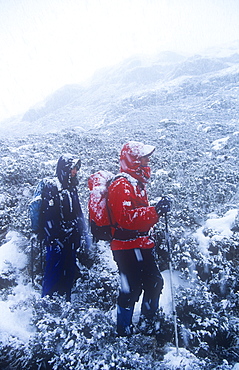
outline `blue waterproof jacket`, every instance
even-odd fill
[[[72,156],[64,155],[58,161],[56,172],[56,176],[52,179],[43,179],[42,196],[40,238],[46,249],[46,262],[43,283],[43,291],[42,296],[51,295],[56,292],[62,295],[66,294],[67,300],[70,300],[71,292],[75,276],[76,258],[76,250],[79,248],[82,235],[87,241],[87,230],[86,225],[78,197],[76,186],[78,182],[77,177],[71,177],[71,170],[75,165],[75,160]]]

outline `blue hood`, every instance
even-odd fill
[[[67,189],[77,186],[78,182],[77,176],[73,177],[71,177],[71,171],[74,167],[78,167],[79,170],[80,166],[80,159],[71,155],[72,154],[63,154],[59,159],[57,165],[56,171],[56,175],[58,178],[64,189],[69,188]]]

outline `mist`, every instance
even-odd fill
[[[207,49],[227,43],[231,43],[239,38],[239,4],[237,0],[224,1],[220,0],[183,0],[179,2],[172,0],[127,0],[121,1],[103,0],[85,0],[79,1],[55,0],[39,2],[35,0],[10,0],[0,3],[0,44],[1,48],[0,77],[1,82],[0,93],[0,121],[12,116],[24,113],[27,109],[43,100],[50,94],[64,85],[75,83],[80,84],[86,83],[98,69],[114,65],[133,55],[141,54],[152,56],[162,51],[170,50],[188,55],[201,54]]]

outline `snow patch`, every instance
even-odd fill
[[[205,126],[205,128],[203,124],[199,124],[197,127],[197,130],[201,130],[206,133],[210,131],[211,130],[211,126]]]
[[[212,219],[208,219],[206,222],[205,226],[216,231],[220,234],[221,237],[231,237],[233,233],[231,230],[233,224],[238,213],[238,209],[234,209],[227,211],[224,217],[217,219],[218,218]],[[217,236],[213,237],[216,238],[217,238]]]
[[[32,306],[21,304],[32,296],[39,296],[38,292],[35,292],[31,284],[24,284],[24,278],[22,274],[18,273],[18,270],[25,268],[27,261],[27,257],[24,252],[20,251],[19,247],[23,242],[21,235],[13,231],[7,234],[6,237],[7,242],[0,247],[0,275],[9,273],[9,269],[14,268],[18,277],[18,285],[12,289],[11,293],[8,295],[8,299],[0,302],[0,340],[3,344],[7,344],[10,337],[14,336],[18,338],[23,342],[27,342],[34,331],[33,327],[31,326],[32,312]]]
[[[27,300],[31,296],[38,296],[40,299],[40,295],[35,292],[30,284],[26,285],[19,281],[18,287],[14,288],[12,294],[9,296],[7,301],[1,301],[0,304],[0,340],[5,346],[8,342],[10,337],[16,337],[20,340],[28,343],[30,336],[34,334],[35,330],[31,325],[32,315],[32,307],[30,306],[23,305],[20,303]]]
[[[9,264],[10,264],[18,269],[21,269],[25,267],[27,260],[27,258],[25,254],[19,251],[18,246],[21,241],[19,234],[17,232],[11,231],[6,236],[6,238],[7,242],[0,247],[0,274],[8,271],[9,269]]]
[[[0,208],[3,208],[4,207],[5,199],[6,201],[6,196],[4,194],[0,194]]]
[[[210,240],[220,240],[224,238],[229,238],[231,237],[233,233],[231,229],[237,215],[239,209],[233,209],[226,212],[226,214],[221,218],[209,218],[202,227],[199,228],[194,235],[195,239],[198,241],[201,251],[204,255],[208,255],[209,254],[208,249]],[[209,236],[205,236],[204,231],[206,229],[211,229],[218,233],[211,238]]]
[[[160,273],[163,275],[164,284],[163,288],[162,293],[160,296],[159,304],[162,308],[165,314],[167,315],[171,315],[172,313],[172,298],[170,282],[170,270],[166,270]],[[187,282],[180,277],[180,272],[176,271],[173,271],[172,275],[172,279],[173,285],[174,290],[180,286],[188,286],[188,282]]]
[[[169,348],[169,349],[167,353],[164,357],[163,365],[164,364],[165,365],[165,369],[172,370],[197,370],[201,369],[201,366],[202,362],[194,355],[187,350],[183,348],[179,348],[178,354],[177,355],[176,348]]]
[[[155,174],[155,175],[159,177],[163,175],[168,175],[168,171],[167,171],[163,169],[160,169],[156,171]]]
[[[212,148],[215,150],[220,150],[224,148],[228,141],[230,137],[228,135],[227,137],[219,139],[216,140],[212,142]]]

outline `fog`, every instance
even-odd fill
[[[0,0],[0,45],[1,49],[0,70],[0,121],[14,115],[21,114],[59,88],[67,84],[78,83],[83,83],[92,76],[97,69],[116,64],[129,57],[136,54],[154,55],[159,52],[168,50],[188,54],[202,53],[206,49],[232,42],[239,39],[239,2],[235,0],[168,0],[53,0]]]

